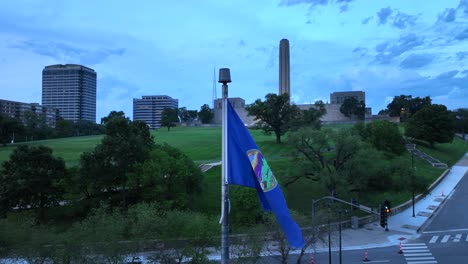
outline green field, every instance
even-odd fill
[[[168,131],[164,129],[152,131],[156,144],[166,143],[182,150],[197,164],[219,161],[221,157],[221,127],[176,127]],[[258,130],[251,130],[251,134],[267,159],[280,183],[287,177],[289,172],[294,169],[294,164],[288,156],[292,149],[286,143],[276,144],[274,135],[266,135]],[[38,141],[26,143],[32,145],[44,145],[50,147],[54,150],[54,154],[63,158],[70,167],[78,164],[80,153],[92,150],[96,144],[100,142],[103,136],[88,136],[82,137]],[[311,200],[327,195],[326,189],[317,183],[312,181],[302,180],[283,189],[289,206],[300,212],[309,213]],[[209,213],[215,214],[219,212],[220,202],[220,169],[216,168],[205,173],[204,188],[200,203],[200,210]],[[450,161],[450,166],[459,159],[468,149],[468,144],[457,138],[451,144],[436,144],[435,149],[422,148],[420,149],[444,162]],[[392,200],[394,205],[406,201],[410,198],[410,193],[380,193],[367,197],[363,194],[359,198],[373,205],[384,198]],[[415,157],[414,162],[417,174],[433,182],[444,170],[434,168],[428,163]],[[0,161],[7,160],[15,145],[0,147]],[[351,199],[350,194],[342,194],[341,199]],[[405,151],[404,156],[411,161],[411,155]]]

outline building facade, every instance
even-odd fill
[[[358,102],[363,101],[365,104],[365,92],[361,91],[346,91],[344,92],[335,92],[330,94],[330,103],[333,104],[337,104],[341,105],[346,99],[351,98],[355,98]]]
[[[232,97],[234,98],[228,98],[229,101],[239,117],[243,121],[245,125],[249,126],[253,124],[254,122],[253,117],[249,116],[247,111],[245,109],[245,100],[241,98],[237,97]],[[222,100],[221,98],[219,99],[214,100],[214,110],[213,108],[214,115],[212,123],[217,124],[221,124],[222,122]]]
[[[0,113],[11,117],[20,120],[23,124],[27,124],[28,115],[35,115],[40,118],[43,118],[47,126],[51,127],[55,127],[57,119],[59,118],[59,110],[54,108],[48,107],[43,106],[37,103],[29,103],[13,101],[5,100],[0,99]]]
[[[85,120],[96,122],[96,81],[97,73],[92,69],[81,65],[73,64],[58,64],[44,67],[42,74],[42,105],[58,109],[61,117],[66,120],[76,121]]]
[[[178,108],[178,99],[174,99],[169,96],[165,95],[155,95],[153,96],[144,96],[143,95],[141,99],[133,98],[133,121],[144,121],[148,125],[150,129],[156,129],[161,127],[161,123],[162,113],[165,108]]]
[[[290,61],[289,46],[289,42],[287,39],[283,39],[280,41],[279,52],[279,95],[286,93],[290,95]]]

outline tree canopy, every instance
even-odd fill
[[[202,105],[200,110],[198,113],[198,115],[202,123],[205,124],[210,123],[214,115],[213,110],[208,106],[210,105],[205,104],[203,105]]]
[[[297,116],[291,119],[290,124],[291,129],[294,130],[300,129],[302,127],[311,127],[317,129],[321,128],[321,122],[320,118],[326,113],[325,104],[321,101],[317,101],[314,105],[314,106],[308,109],[299,111]]]
[[[32,147],[25,145],[20,145],[12,153],[9,160],[3,163],[3,168],[0,174],[0,204],[3,210],[6,210],[14,207],[25,208],[29,207],[38,209],[38,219],[42,220],[44,216],[44,208],[58,204],[63,195],[64,191],[60,183],[64,180],[66,173],[65,162],[60,158],[53,157],[51,148],[42,146]]]
[[[258,99],[252,104],[247,106],[246,109],[249,115],[254,117],[257,121],[257,126],[266,133],[274,132],[276,137],[276,142],[281,144],[281,136],[287,132],[291,126],[293,120],[299,117],[300,109],[295,105],[290,104],[289,96],[287,93],[279,95],[271,93],[265,96],[265,101]]]
[[[167,127],[168,131],[169,131],[171,127],[175,127],[176,125],[179,121],[178,114],[178,110],[173,108],[165,108],[162,113],[161,120],[161,126],[166,127]]]
[[[163,145],[156,145],[148,158],[138,169],[137,173],[132,174],[131,181],[133,186],[146,202],[157,202],[162,209],[166,210],[191,208],[194,204],[194,198],[201,192],[202,184],[202,175],[200,169],[181,151],[164,143]]]
[[[0,144],[4,145],[11,142],[12,139],[13,141],[14,133],[23,132],[24,129],[21,123],[16,119],[6,115],[0,114]]]
[[[153,148],[154,142],[147,125],[141,121],[132,121],[124,116],[122,111],[121,113],[113,112],[108,117],[103,118],[106,129],[106,134],[99,145],[98,144],[92,152],[87,152],[83,153],[80,159],[80,163],[81,167],[80,171],[81,179],[80,181],[84,191],[88,196],[92,194],[91,192],[99,192],[102,190],[121,190],[124,206],[126,206],[126,193],[129,174],[135,171],[136,165],[144,162]]]
[[[404,121],[412,116],[418,111],[424,107],[432,104],[432,99],[428,96],[422,98],[418,97],[414,98],[410,95],[400,95],[393,98],[392,102],[387,105],[388,112],[390,116],[395,117],[393,116],[398,116]]]
[[[340,107],[340,112],[344,114],[347,117],[352,118],[353,115],[357,117],[358,119],[363,120],[365,116],[365,103],[362,101],[358,101],[356,98],[352,97],[348,97],[350,98],[346,98]]]
[[[367,124],[361,123],[357,124],[352,128],[360,135],[362,139],[370,143],[377,149],[383,151],[389,152],[398,155],[402,154],[405,150],[405,144],[403,136],[396,124],[386,121],[378,120]]]
[[[465,139],[465,133],[467,133],[468,131],[468,109],[458,109],[454,114],[455,124],[455,128],[458,133],[461,133],[463,138]]]
[[[452,141],[454,136],[454,121],[446,107],[447,106],[435,104],[433,105],[429,105],[416,112],[408,121],[405,132],[405,136],[428,142],[433,147],[435,143],[447,143]]]

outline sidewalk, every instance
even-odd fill
[[[430,193],[415,203],[415,217],[412,217],[412,207],[388,218],[389,231],[387,232],[380,226],[379,222],[374,222],[366,225],[362,228],[358,229],[347,229],[342,231],[342,246],[343,250],[350,250],[383,247],[394,245],[398,245],[401,241],[403,243],[407,240],[417,235],[418,231],[429,218],[436,212],[438,208],[452,192],[460,180],[468,171],[468,152],[450,169],[450,171]],[[327,241],[324,245],[319,245],[315,252],[328,251]],[[332,241],[337,241],[338,234],[334,231]],[[337,242],[332,244],[333,251],[338,249]]]

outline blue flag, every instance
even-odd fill
[[[247,129],[228,101],[228,111],[227,116],[228,122],[228,183],[252,188],[256,189],[261,203],[264,210],[273,212],[279,223],[291,247],[296,248],[302,248],[305,244],[299,227],[291,217],[282,192],[267,162]]]

